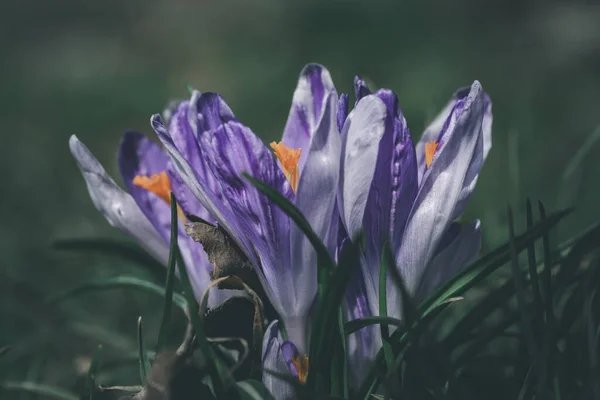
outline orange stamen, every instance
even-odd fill
[[[304,355],[292,356],[292,362],[298,374],[298,379],[302,384],[306,383],[307,375],[308,375],[309,361],[308,356]]]
[[[425,154],[426,168],[429,168],[433,160],[436,151],[439,145],[439,143],[434,140],[431,141],[426,143],[425,146]]]
[[[301,149],[295,149],[289,148],[282,142],[277,143],[273,142],[269,145],[274,151],[275,156],[279,159],[284,173],[294,192],[296,192],[299,179],[298,163],[301,155]]]
[[[171,193],[171,188],[170,179],[164,170],[160,173],[151,175],[150,177],[138,175],[134,177],[133,184],[142,188],[156,195],[166,202],[170,207],[171,203],[170,195]],[[182,221],[187,221],[181,208],[177,204],[177,209],[179,217]]]

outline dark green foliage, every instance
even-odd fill
[[[384,248],[380,271],[380,316],[342,323],[341,305],[346,286],[358,267],[360,244],[349,244],[342,249],[338,265],[334,266],[324,246],[295,207],[264,183],[250,181],[291,216],[315,245],[319,255],[319,300],[316,306],[309,352],[310,365],[307,382],[303,386],[293,378],[268,371],[293,385],[300,398],[365,400],[373,398],[448,399],[585,399],[600,393],[600,224],[556,247],[552,247],[551,234],[553,228],[569,211],[548,215],[540,202],[537,223],[530,201],[526,206],[526,231],[518,236],[512,210],[508,212],[508,241],[482,257],[444,284],[420,304],[415,304],[404,287],[402,278],[390,264],[391,254],[389,247]],[[272,399],[252,365],[260,360],[260,345],[256,346],[256,327],[257,303],[245,298],[232,298],[214,309],[204,310],[205,304],[197,305],[177,244],[177,214],[173,198],[171,245],[165,288],[136,277],[120,277],[97,279],[51,297],[54,302],[90,292],[116,288],[133,288],[160,294],[164,299],[156,353],[148,352],[143,342],[154,333],[143,332],[140,316],[138,323],[138,356],[130,358],[129,363],[138,361],[142,387],[105,387],[106,373],[115,367],[114,362],[99,363],[100,349],[92,356],[80,399],[109,399],[125,391],[135,391],[122,397],[137,400],[196,399]],[[345,337],[369,325],[379,325],[384,345],[362,382],[349,382]],[[62,389],[29,381],[19,382],[3,380],[0,387],[4,390],[44,394],[49,397],[70,400],[78,396]],[[403,320],[387,317],[386,284],[384,277],[392,276],[393,288],[402,292]],[[170,316],[173,302],[185,311],[187,328],[183,341],[177,350],[170,349],[172,326],[182,322]],[[239,278],[232,278],[228,287],[241,287]],[[2,346],[0,364],[11,354]],[[175,286],[175,268],[179,268],[180,284]],[[494,285],[486,282],[493,277]]]

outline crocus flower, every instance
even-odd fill
[[[394,256],[393,265],[402,278],[410,294],[419,303],[438,286],[469,263],[478,254],[481,239],[479,220],[464,225],[454,222],[462,213],[475,186],[479,172],[491,146],[491,102],[476,80],[471,87],[458,90],[447,106],[426,130],[416,148],[394,93],[384,88],[373,94],[384,102],[387,110],[385,129],[379,140],[370,142],[361,147],[361,152],[353,151],[363,139],[359,132],[343,132],[342,143],[343,150],[338,201],[342,223],[342,234],[353,240],[364,226],[365,239],[360,272],[348,288],[345,304],[346,316],[349,320],[379,314],[379,274],[381,258],[385,243],[389,244]],[[378,327],[373,326],[351,335],[348,346],[351,367],[358,380],[381,346]],[[402,319],[400,291],[388,275],[386,288],[388,315]],[[357,101],[371,93],[361,78],[357,77],[354,82]]]
[[[152,125],[169,153],[176,169],[193,194],[237,244],[255,268],[267,295],[281,318],[268,327],[263,348],[263,362],[265,366],[273,366],[276,371],[288,371],[303,381],[306,377],[309,328],[309,310],[315,298],[317,289],[316,266],[316,253],[306,237],[281,209],[244,179],[241,174],[245,172],[273,187],[300,209],[316,233],[331,249],[335,248],[336,235],[328,235],[332,219],[340,169],[340,136],[337,124],[337,108],[338,96],[328,71],[323,66],[311,64],[305,67],[301,73],[281,142],[271,144],[271,150],[247,127],[237,120],[225,102],[216,94],[195,92],[190,100],[173,115],[177,129],[167,129],[158,115],[152,117]],[[369,124],[381,124],[385,116],[385,106],[376,107],[366,100],[362,107],[365,111],[355,125],[370,129]],[[289,398],[284,389],[271,385],[275,380],[267,377],[265,381],[277,399]],[[287,341],[281,336],[280,323],[286,325]]]
[[[156,143],[151,141],[138,132],[129,131],[124,134],[119,151],[119,168],[127,191],[119,187],[89,150],[75,135],[71,136],[69,143],[71,151],[85,179],[90,196],[96,208],[101,212],[111,225],[137,240],[139,244],[160,262],[166,266],[168,261],[171,223],[170,193],[188,191],[174,170],[168,157]],[[210,273],[212,267],[201,245],[186,235],[182,226],[186,218],[179,206],[178,213],[181,222],[178,227],[178,244],[188,271],[196,297],[200,299],[204,294],[210,282]],[[209,306],[218,305],[231,293],[212,291],[209,296]],[[210,215],[197,203],[194,209],[195,215],[211,220]]]

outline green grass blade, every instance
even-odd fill
[[[336,327],[338,319],[338,313],[348,283],[358,269],[360,260],[360,249],[359,245],[361,238],[355,243],[350,243],[342,250],[339,264],[333,271],[332,276],[325,289],[323,301],[318,304],[310,341],[310,351],[309,358],[311,362],[308,373],[306,385],[310,393],[325,393],[327,389],[326,379],[330,372],[330,367],[332,360],[332,351],[337,337],[336,332]]]
[[[98,291],[114,289],[134,289],[150,293],[161,296],[165,296],[165,289],[156,284],[136,277],[126,276],[118,276],[112,278],[93,280],[71,289],[48,297],[46,301],[53,302],[58,302],[76,296],[88,293],[94,291]],[[176,305],[185,311],[187,305],[185,298],[178,294],[173,294],[173,300]]]
[[[165,293],[163,311],[156,348],[156,352],[162,350],[167,342],[167,339],[170,326],[171,312],[173,300],[174,280],[175,276],[176,260],[175,252],[171,251],[169,255],[165,288]],[[172,224],[170,235],[170,243],[176,243],[178,232],[175,224]],[[177,209],[171,206],[171,220],[177,219]],[[171,205],[176,201],[175,196],[171,192]]]
[[[138,350],[140,377],[143,386],[147,381],[147,377],[151,367],[149,360],[146,353],[144,344],[143,335],[143,323],[141,315],[137,322],[137,330]]]
[[[548,383],[555,381],[553,376],[555,368],[552,364],[554,357],[554,349],[556,346],[555,340],[556,336],[555,333],[556,325],[553,304],[552,270],[552,263],[549,233],[548,232],[542,236],[544,260],[542,275],[542,281],[545,295],[544,302],[544,308],[539,314],[539,319],[542,320],[545,314],[545,323],[543,328],[542,341],[542,346],[539,363],[540,370],[538,386],[538,397],[541,396],[549,390]],[[539,213],[542,220],[546,218],[546,211],[544,205],[540,202],[538,202]]]
[[[542,237],[544,260],[544,266],[542,274],[545,297],[545,311],[547,323],[550,327],[554,327],[555,320],[552,295],[552,264],[549,232],[546,232]],[[541,202],[538,202],[540,216],[542,220],[547,218],[545,208]]]
[[[338,320],[336,326],[336,331],[337,339],[334,343],[335,348],[333,353],[331,374],[330,378],[331,382],[331,389],[330,394],[333,396],[340,396],[347,397],[349,388],[348,387],[348,375],[347,360],[346,356],[347,352],[346,345],[346,340],[343,329],[343,320],[342,307],[340,307],[338,311]]]
[[[102,354],[102,345],[99,345],[95,351],[92,357],[91,363],[87,375],[83,393],[80,400],[92,400],[94,390],[96,385],[95,381],[95,377],[99,367],[101,354]]]
[[[344,330],[346,335],[349,335],[355,332],[368,326],[375,325],[388,325],[395,326],[402,331],[406,330],[406,325],[404,321],[391,317],[373,316],[371,317],[366,317],[349,321],[344,324]]]
[[[558,196],[556,202],[557,207],[564,207],[573,204],[576,199],[576,197],[580,192],[581,185],[583,181],[583,163],[589,153],[600,138],[600,126],[598,126],[588,136],[569,162],[562,175],[560,185],[558,191]]]
[[[510,260],[510,245],[507,243],[500,246],[493,251],[482,257],[468,267],[452,277],[431,294],[419,307],[422,310],[427,310],[444,301],[445,299],[458,296],[477,284],[490,274]],[[554,213],[546,219],[535,224],[534,227],[523,234],[515,238],[516,251],[520,251],[527,247],[531,241],[537,240],[546,232],[553,228],[558,222],[573,210],[569,209]]]
[[[528,349],[532,360],[537,360],[538,349],[535,338],[530,325],[532,317],[529,313],[526,301],[526,289],[524,280],[519,267],[517,246],[515,240],[514,222],[512,210],[508,207],[509,236],[510,251],[512,262],[511,264],[515,286],[518,307],[519,307],[521,319],[521,328],[524,335],[527,340]]]
[[[33,382],[20,382],[7,381],[0,383],[0,388],[7,390],[21,391],[39,395],[47,398],[61,400],[79,400],[78,396],[69,391],[49,385]]]
[[[237,383],[236,386],[237,392],[240,400],[275,400],[274,398],[264,385],[260,382],[256,380],[246,380]]]
[[[535,309],[537,310],[538,314],[541,314],[542,308],[542,304],[539,286],[537,269],[537,265],[535,249],[535,241],[531,241],[527,247],[529,273],[533,292]],[[527,229],[530,230],[534,226],[531,200],[527,197],[526,204],[526,213]]]
[[[166,272],[164,266],[158,261],[135,243],[107,238],[72,238],[70,239],[62,239],[54,241],[50,246],[55,250],[98,254],[103,256],[110,255],[132,262],[147,269],[159,281],[164,281]]]

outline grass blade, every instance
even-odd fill
[[[84,389],[83,395],[81,396],[81,400],[92,400],[94,390],[96,386],[95,380],[95,376],[98,370],[100,361],[100,357],[102,352],[102,345],[99,345],[95,351],[92,357],[85,384]]]
[[[79,400],[78,396],[69,391],[49,385],[42,384],[34,382],[19,382],[8,381],[0,383],[0,387],[7,390],[22,391],[47,397],[50,398],[60,400]]]
[[[147,377],[150,370],[151,366],[146,353],[144,344],[143,335],[143,326],[142,317],[140,316],[137,322],[137,328],[138,350],[139,362],[140,374],[140,378],[143,386],[147,381]]]
[[[523,277],[520,271],[518,260],[518,253],[515,238],[513,213],[509,206],[508,211],[509,233],[510,252],[511,254],[512,263],[511,263],[516,291],[517,303],[520,311],[522,332],[527,340],[527,346],[532,360],[537,360],[538,351],[534,335],[532,331],[530,323],[533,320],[529,314],[526,301],[525,284]]]
[[[346,335],[349,335],[355,332],[368,326],[375,325],[388,325],[395,326],[401,331],[406,331],[406,324],[404,321],[391,317],[373,316],[371,317],[366,317],[349,321],[344,324],[344,330]]]
[[[143,249],[134,243],[107,238],[73,238],[69,239],[62,239],[54,241],[51,246],[54,250],[75,252],[90,253],[102,255],[112,255],[127,261],[130,261],[147,269],[159,281],[164,281],[165,277],[165,269],[163,265]]]
[[[134,289],[162,296],[165,296],[165,289],[156,284],[136,277],[124,276],[118,276],[113,278],[93,280],[71,289],[48,297],[46,301],[53,302],[57,302],[62,301],[68,298],[98,290],[122,289],[123,288]],[[173,293],[173,302],[179,307],[185,311],[187,304],[185,298],[179,294]]]
[[[527,248],[528,260],[529,273],[533,292],[535,308],[538,312],[540,315],[542,310],[542,305],[539,286],[538,280],[537,265],[535,249],[535,241],[531,241]],[[533,225],[533,215],[531,201],[528,197],[526,203],[526,214],[527,228],[528,230],[532,229]]]
[[[493,251],[482,257],[468,267],[452,277],[431,294],[419,307],[421,310],[428,310],[448,298],[458,296],[474,286],[498,268],[510,260],[510,244],[507,243],[500,246]],[[527,247],[530,242],[538,239],[546,232],[553,228],[558,222],[572,211],[571,208],[554,213],[546,219],[535,224],[532,229],[515,238],[514,243],[518,252]]]
[[[173,301],[174,279],[175,275],[176,259],[175,252],[170,252],[168,261],[166,282],[165,287],[165,294],[163,310],[163,315],[161,321],[157,343],[156,352],[162,350],[167,342],[171,316],[171,310]],[[170,235],[170,243],[176,242],[178,233],[176,226],[172,224]],[[177,209],[172,207],[171,208],[171,220],[177,219]],[[171,203],[177,202],[174,196],[171,192]]]
[[[342,249],[339,264],[333,271],[332,276],[325,289],[323,301],[318,304],[315,320],[310,339],[310,352],[309,357],[311,364],[308,373],[306,385],[310,393],[325,393],[327,389],[326,378],[329,374],[332,357],[332,352],[336,338],[336,326],[338,319],[338,312],[348,283],[359,267],[360,244],[361,240],[360,236],[356,243],[349,243]]]
[[[275,400],[274,398],[264,385],[260,382],[256,380],[247,380],[236,383],[236,387],[240,400]]]

